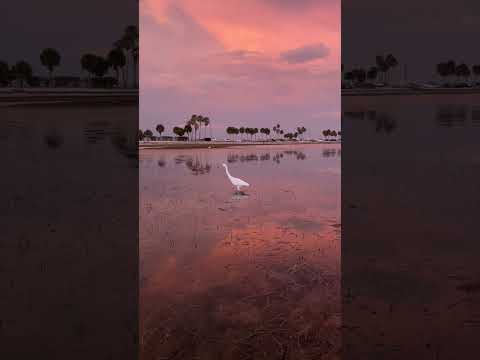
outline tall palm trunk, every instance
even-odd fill
[[[126,62],[125,69],[125,80],[124,78],[125,84],[125,88],[128,88],[129,86],[129,70],[128,72],[129,64],[129,58],[127,55],[125,61]]]
[[[131,52],[133,71],[133,87],[135,88],[137,85],[137,78],[136,65],[136,61],[134,55],[133,50],[132,48]]]

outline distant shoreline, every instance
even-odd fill
[[[480,94],[480,88],[409,88],[405,87],[401,88],[391,88],[359,89],[341,89],[341,96],[373,96],[396,95],[443,95],[466,94]]]
[[[302,141],[292,142],[288,141],[282,142],[228,142],[224,141],[202,142],[187,142],[165,141],[152,142],[148,144],[139,144],[139,150],[160,149],[190,149],[213,148],[222,148],[242,146],[260,146],[271,145],[275,146],[284,145],[324,145],[341,144],[341,141],[324,141],[318,142]]]
[[[99,89],[77,88],[51,89],[45,88],[40,89],[32,88],[18,89],[0,88],[0,106],[18,106],[53,105],[78,104],[82,105],[95,104],[133,105],[138,104],[139,93],[137,89]]]

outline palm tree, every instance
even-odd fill
[[[138,86],[137,76],[138,72],[139,43],[139,34],[138,29],[135,25],[131,25],[126,27],[124,33],[120,39],[114,43],[114,46],[130,54],[133,63],[134,69],[134,87]],[[126,69],[125,80],[126,78],[125,84],[128,88],[128,63]]]
[[[236,133],[236,129],[234,127],[230,126],[226,128],[226,133],[229,135],[234,135]]]
[[[144,139],[145,137],[144,132],[140,129],[138,129],[137,139],[140,141]]]
[[[451,60],[449,61],[448,61],[446,66],[448,75],[450,77],[455,75],[457,66],[456,65],[455,61]]]
[[[205,132],[204,137],[207,137],[206,131],[207,133],[207,128],[210,124],[210,120],[209,117],[204,117],[203,119],[203,123],[205,128]]]
[[[396,58],[391,54],[388,54],[385,59],[386,67],[387,65],[386,71],[386,75],[388,75],[388,71],[392,68],[394,68],[398,66],[398,62]]]
[[[361,83],[365,82],[366,77],[366,73],[364,69],[356,69],[352,70],[353,77],[357,82],[361,84]]]
[[[86,54],[81,57],[81,64],[82,70],[85,70],[88,74],[88,78],[89,86],[91,86],[91,75],[93,74],[97,59],[97,56],[93,54]]]
[[[144,137],[149,137],[147,138],[151,139],[153,135],[153,132],[150,130],[148,129],[143,133],[144,135]]]
[[[159,134],[160,137],[163,132],[164,132],[165,128],[163,125],[159,124],[156,126],[156,130]]]
[[[107,73],[110,66],[109,62],[104,58],[100,56],[96,56],[95,64],[93,70],[94,74],[98,77],[103,78],[103,76]]]
[[[349,71],[345,73],[344,78],[348,83],[349,86],[351,86],[354,79],[354,73],[351,71]]]
[[[126,64],[126,58],[123,51],[119,48],[115,48],[110,51],[107,56],[107,60],[112,68],[113,68],[116,74],[117,85],[119,86],[120,82],[119,69],[124,67]]]
[[[367,79],[373,82],[375,81],[378,75],[378,68],[375,66],[371,66],[367,73]]]
[[[247,127],[246,127],[245,130],[245,134],[250,135],[252,134],[250,134],[251,128]]]
[[[472,71],[475,76],[476,80],[479,80],[477,79],[480,74],[480,65],[476,64],[478,65],[473,65],[472,67]]]
[[[41,52],[40,57],[41,62],[43,66],[44,66],[48,69],[49,73],[49,83],[51,87],[52,85],[52,75],[55,67],[57,67],[60,65],[61,57],[58,51],[52,48],[46,48]]]
[[[330,137],[331,131],[330,129],[325,129],[327,130],[323,130],[322,133],[326,140],[328,140],[329,135]]]
[[[0,62],[0,86],[4,86],[4,85],[8,84],[9,74],[9,67],[7,62],[1,61]]]
[[[204,121],[204,117],[201,115],[197,115],[196,120],[196,121],[198,125],[199,136],[199,140],[201,140],[202,137],[201,132],[201,128]]]
[[[16,78],[20,79],[20,85],[23,89],[25,81],[27,81],[31,79],[33,71],[31,65],[25,61],[21,60],[23,61],[18,61],[12,68],[12,72]]]
[[[449,68],[447,63],[442,63],[444,62],[436,64],[436,68],[437,74],[443,78],[441,79],[447,78],[445,77],[449,76]]]
[[[241,134],[241,138],[243,141],[243,135],[245,132],[245,127],[240,127],[239,129],[239,133]]]
[[[471,72],[469,68],[466,64],[461,64],[457,66],[455,70],[455,75],[459,77],[464,77],[466,82],[469,76],[470,76]]]
[[[388,66],[383,56],[381,55],[377,55],[376,58],[376,65],[379,71],[383,73],[383,80],[385,83],[386,79],[386,73],[388,69]]]
[[[173,129],[173,133],[177,135],[178,137],[182,137],[185,133],[185,132],[184,128],[176,126]]]
[[[131,54],[133,62],[134,68],[134,83],[135,87],[138,87],[138,70],[139,48],[139,32],[137,26],[133,25],[129,25],[125,30],[124,37],[130,42],[131,46]]]
[[[264,134],[264,139],[266,142],[267,138],[268,133],[269,135],[270,130],[267,128],[261,128],[260,131],[260,133]]]
[[[192,132],[193,131],[192,126],[188,123],[187,123],[184,128],[185,132],[188,136],[190,141],[190,135]]]
[[[197,131],[199,128],[199,121],[201,117],[201,116],[194,115],[193,114],[188,122],[188,124],[193,128],[194,132],[194,141],[198,140],[197,139]]]
[[[128,87],[129,78],[128,65],[128,59],[126,55],[125,57],[125,53],[128,54],[131,49],[131,43],[127,38],[123,37],[121,39],[116,41],[113,45],[114,47],[118,49],[123,53],[124,53],[125,59],[125,65],[122,69],[122,76],[125,89],[126,88]]]
[[[271,132],[269,128],[265,128],[265,135],[268,136],[269,136]]]
[[[277,124],[277,125],[273,127],[273,130],[277,136],[283,134],[283,131],[281,129],[280,124]]]

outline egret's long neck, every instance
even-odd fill
[[[231,174],[230,174],[227,166],[225,166],[226,173],[228,177],[231,177]]]

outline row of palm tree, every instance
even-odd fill
[[[21,88],[32,78],[33,71],[31,65],[25,61],[20,60],[10,67],[6,61],[0,61],[0,85],[5,86],[15,80],[19,81]]]
[[[282,137],[290,139],[295,138],[296,138],[300,135],[302,135],[308,130],[304,127],[297,127],[296,131],[291,133],[285,133],[285,131],[281,128],[280,124],[275,124],[277,125],[273,126],[272,130],[277,136],[277,138],[282,138]]]
[[[139,32],[136,26],[132,25],[126,27],[120,39],[114,42],[113,48],[105,57],[90,53],[84,54],[80,60],[81,69],[88,73],[89,84],[91,85],[91,77],[103,78],[111,68],[115,73],[117,84],[120,84],[120,73],[122,74],[123,86],[128,88],[128,71],[130,63],[133,68],[133,74],[134,86],[138,88],[138,70],[139,48]],[[6,86],[15,80],[19,81],[21,87],[24,87],[25,83],[30,82],[33,76],[32,66],[24,60],[20,60],[10,67],[6,61],[0,61],[0,86]],[[44,48],[40,54],[40,62],[47,70],[49,74],[49,86],[53,86],[53,76],[55,69],[60,66],[62,57],[57,49],[51,48]]]
[[[126,27],[121,38],[113,43],[113,47],[105,57],[90,53],[84,54],[81,58],[81,68],[88,73],[89,82],[91,82],[92,75],[101,78],[105,76],[110,69],[114,70],[117,84],[123,83],[123,87],[128,87],[129,72],[129,68],[133,67],[133,79],[134,87],[138,88],[138,71],[139,49],[139,36],[138,27],[131,25]]]
[[[252,141],[254,136],[256,140],[256,136],[259,132],[264,135],[264,139],[266,140],[272,131],[278,136],[280,135],[284,138],[292,140],[292,139],[296,138],[306,132],[308,130],[304,127],[297,127],[296,131],[294,132],[285,133],[281,128],[279,124],[277,124],[271,130],[268,128],[263,128],[239,127],[240,128],[230,126],[226,128],[226,133],[230,135],[236,135],[240,134],[242,139],[244,134],[250,135],[250,138]]]
[[[376,65],[371,67],[367,70],[363,68],[355,68],[349,71],[344,73],[344,68],[342,63],[341,67],[342,75],[343,80],[353,83],[360,84],[364,83],[367,79],[372,82],[379,80],[385,82],[383,83],[388,83],[388,74],[390,70],[398,66],[398,61],[393,54],[389,54],[385,56],[383,55],[376,55]]]
[[[470,67],[464,63],[458,64],[452,60],[448,60],[450,61],[438,63],[436,66],[436,71],[439,76],[443,79],[454,77],[458,77],[463,78],[466,80],[473,74],[477,78],[480,74],[480,65],[478,64],[474,65]]]
[[[335,140],[338,138],[336,137],[341,137],[342,134],[341,131],[337,131],[329,129],[327,129],[322,131],[322,134],[326,140]]]
[[[256,140],[259,133],[264,135],[264,140],[267,140],[272,132],[272,129],[275,134],[281,134],[283,138],[290,140],[296,139],[304,134],[308,130],[304,127],[297,127],[295,132],[289,132],[285,133],[278,124],[271,129],[267,128],[237,127],[230,126],[226,128],[226,133],[235,136],[241,135],[242,140],[245,134],[250,136],[250,140]],[[173,133],[179,137],[182,137],[188,135],[189,139],[196,139],[196,135],[190,136],[194,128],[191,126],[189,121],[184,127],[176,126],[172,129]],[[328,140],[332,138],[337,140],[337,137],[341,137],[341,131],[327,129],[322,131],[323,136]],[[138,139],[142,140],[146,138],[152,139],[154,136],[153,132],[149,129],[142,131],[140,128],[138,134]],[[165,130],[165,125],[158,124],[155,129],[161,137]],[[197,121],[204,117],[198,115],[194,115]],[[204,126],[208,126],[209,120],[207,123],[203,122]]]
[[[210,125],[210,118],[205,116],[193,114],[183,127],[179,126],[173,127],[172,132],[176,135],[180,137],[187,135],[189,140],[197,140],[201,139],[202,125],[204,130],[204,138],[206,138],[207,127]],[[143,140],[145,137],[149,138],[153,138],[153,132],[148,129],[144,131],[139,130],[139,140]],[[161,124],[158,124],[155,129],[160,137],[165,130],[165,126]]]
[[[242,139],[244,134],[250,135],[250,139],[253,140],[254,136],[256,140],[256,137],[259,132],[264,135],[265,139],[269,134],[270,136],[271,130],[268,128],[263,128],[257,129],[259,128],[243,127],[238,127],[240,128],[230,126],[226,128],[226,130],[227,134],[232,135],[236,135],[240,134]]]
[[[190,118],[186,123],[184,127],[185,133],[188,133],[189,140],[193,140],[195,141],[202,137],[201,135],[202,125],[204,128],[204,138],[207,138],[206,134],[207,128],[210,124],[210,118],[202,115],[193,114]],[[196,136],[198,131],[198,137]]]

